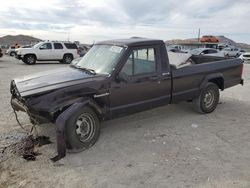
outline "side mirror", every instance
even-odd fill
[[[129,82],[130,79],[128,75],[122,72],[121,72],[117,75],[116,80],[117,82],[121,82],[121,81],[125,82]]]

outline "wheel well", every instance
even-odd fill
[[[208,82],[211,82],[215,84],[220,88],[218,89],[224,90],[224,79],[221,77],[217,77],[219,78],[214,78],[209,80]]]
[[[73,59],[73,55],[74,54],[69,53],[65,53],[63,57],[63,58],[67,55],[68,55],[72,56]]]
[[[24,57],[29,56],[27,55],[31,55],[35,56],[35,59],[37,59],[36,55],[34,54],[25,54]]]
[[[86,103],[86,107],[87,106],[93,110],[96,114],[99,119],[102,119],[102,116],[104,112],[102,108],[91,99]],[[70,107],[72,104],[68,105],[67,105],[63,107],[59,110],[54,113],[51,118],[52,122],[55,122],[58,116]]]

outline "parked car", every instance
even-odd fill
[[[10,88],[11,96],[11,104],[14,110],[20,110],[27,113],[33,123],[52,122],[56,122],[58,155],[53,160],[57,160],[65,156],[66,147],[69,151],[81,151],[90,147],[96,142],[100,134],[100,121],[114,118],[164,105],[175,103],[182,101],[192,101],[195,111],[202,113],[210,113],[214,111],[219,101],[220,92],[228,88],[239,84],[243,84],[242,74],[243,68],[243,62],[239,59],[229,59],[220,57],[204,56],[198,56],[184,53],[180,54],[167,52],[164,42],[159,40],[136,38],[106,41],[95,44],[83,58],[67,67],[35,74],[12,80]]]
[[[193,49],[190,51],[188,52],[191,53],[192,55],[196,55],[209,56],[213,56],[224,57],[224,53],[221,52],[216,49],[210,48],[195,48],[197,49]]]
[[[237,48],[231,48],[227,47],[229,48],[225,48],[220,51],[223,52],[226,57],[239,57],[241,54],[241,49]]]
[[[0,50],[0,59],[3,55],[3,53],[1,47]]]
[[[15,56],[16,56],[20,48],[32,48],[34,46],[32,45],[22,45],[24,46],[20,46],[20,47],[15,49]]]
[[[24,45],[19,48],[32,48],[34,46],[32,45]]]
[[[201,40],[200,38],[200,42],[204,42],[217,43],[219,42],[219,39],[214,36],[209,35],[211,36],[206,35],[204,36],[202,36]]]
[[[20,48],[17,50],[17,54],[16,58],[21,60],[25,63],[29,65],[35,64],[37,60],[38,61],[58,61],[62,63],[71,63],[72,60],[79,57],[79,52],[77,47],[75,43],[67,42],[51,42],[47,41],[45,42],[41,42],[35,45],[31,48]]]
[[[183,51],[182,50],[182,49],[180,45],[167,45],[166,43],[165,47],[166,46],[167,51],[177,53],[187,53]]]
[[[245,62],[250,62],[250,52],[246,52],[242,54],[238,57],[241,59]]]
[[[15,56],[16,54],[16,50],[15,52],[16,48],[15,46],[11,46],[6,50],[5,54],[12,56]]]
[[[80,57],[83,57],[88,51],[88,50],[92,47],[83,45],[78,47]]]

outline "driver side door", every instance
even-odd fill
[[[48,60],[54,58],[52,57],[51,56],[52,48],[52,44],[48,42],[49,43],[45,43],[41,45],[38,49],[37,54],[37,59],[40,60]]]
[[[167,104],[170,102],[171,90],[171,78],[170,74],[161,74],[161,63],[160,46],[153,46],[146,48],[134,48],[131,52],[127,60],[118,74],[117,78],[112,81],[110,87],[110,93],[109,97],[110,103],[110,110],[113,117],[116,116],[129,113],[136,112]]]

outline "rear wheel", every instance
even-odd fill
[[[65,135],[66,133],[66,145],[69,152],[79,152],[84,150],[90,147],[98,140],[100,133],[100,125],[98,117],[92,109],[88,107],[85,107],[80,110],[74,113],[71,118],[67,121]]]
[[[74,57],[70,54],[65,54],[63,58],[63,63],[68,64],[70,64],[72,62],[73,58]]]
[[[25,63],[29,65],[35,64],[36,62],[36,56],[31,54],[29,55],[25,55],[23,61]]]
[[[213,83],[209,82],[204,89],[203,88],[200,94],[197,98],[193,99],[193,102],[194,110],[200,113],[210,113],[214,111],[217,106],[218,102],[219,102],[219,98],[220,94],[219,93],[219,89],[217,85]]]

